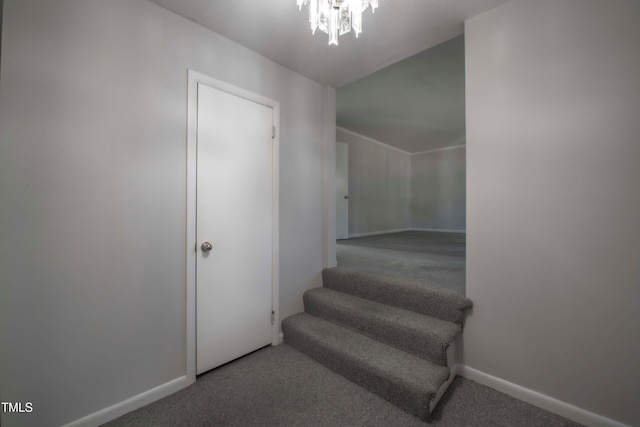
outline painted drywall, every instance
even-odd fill
[[[2,401],[33,402],[32,414],[2,414],[2,425],[63,425],[185,375],[185,248],[187,69],[192,69],[281,102],[280,153],[280,311],[282,317],[302,310],[302,292],[319,283],[323,259],[323,178],[324,138],[331,138],[323,121],[323,86],[299,75],[154,4],[141,0],[5,0],[0,91],[0,191],[0,303],[2,362],[0,366]]]
[[[409,202],[410,198],[410,155],[406,153],[374,142],[354,133],[337,128],[336,141],[348,144],[349,168],[349,235],[358,235],[410,228]]]
[[[466,160],[465,145],[456,148],[436,150],[411,156],[411,188],[410,211],[412,229],[453,230],[462,232],[466,230]]]
[[[328,268],[337,266],[336,248],[336,244],[334,236],[336,235],[336,217],[335,182],[336,178],[335,174],[336,154],[336,90],[328,86],[323,86],[323,112],[324,132],[323,136],[324,142],[324,193],[323,216],[323,266]]]
[[[630,425],[640,425],[640,188],[640,145],[637,140],[640,133],[640,5],[636,1],[566,0],[515,0],[466,22],[467,188],[467,294],[475,304],[465,327],[462,363],[472,368],[608,418]]]

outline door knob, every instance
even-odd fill
[[[205,242],[203,242],[201,246],[201,250],[206,253],[207,252],[211,251],[213,247],[211,243],[207,241]]]

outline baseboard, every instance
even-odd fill
[[[586,410],[537,392],[477,370],[464,365],[457,365],[456,370],[457,374],[463,377],[477,382],[540,408],[574,421],[589,427],[630,427],[630,426]]]
[[[432,412],[448,389],[450,385],[453,381],[458,373],[458,366],[456,362],[455,364],[458,343],[461,339],[461,336],[459,336],[455,341],[451,343],[447,349],[447,361],[446,366],[449,367],[450,371],[448,379],[443,383],[437,392],[436,395],[430,404],[429,411]]]
[[[156,387],[147,391],[111,406],[91,414],[65,425],[64,427],[91,427],[103,424],[119,417],[127,413],[140,408],[176,392],[190,385],[187,376],[183,376]]]
[[[457,374],[457,365],[450,368],[450,373],[448,379],[441,385],[436,394],[436,395],[429,405],[429,412],[431,413],[435,408],[448,389],[451,384],[455,378]]]
[[[408,231],[421,231],[434,232],[438,232],[455,233],[466,234],[466,230],[450,229],[443,229],[423,228],[412,228],[407,230]]]
[[[361,233],[353,234],[349,234],[349,238],[353,238],[370,236],[387,234],[392,233],[409,231],[412,229],[408,228],[404,228],[402,229],[396,229],[379,231],[373,232]]]

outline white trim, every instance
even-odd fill
[[[370,236],[386,234],[399,232],[410,231],[412,230],[409,228],[404,228],[402,229],[397,229],[387,230],[372,232],[361,233],[353,234],[349,234],[349,238],[363,237]]]
[[[466,230],[454,229],[443,229],[423,228],[412,228],[408,230],[411,231],[415,231],[436,232],[440,232],[453,233],[466,234]]]
[[[407,151],[401,149],[384,143],[380,141],[374,139],[360,134],[356,132],[349,130],[339,126],[336,126],[336,129],[346,133],[363,139],[368,141],[382,146],[386,148],[391,149],[403,153],[407,155],[411,155],[411,153]]]
[[[435,408],[448,389],[451,384],[455,378],[457,373],[457,365],[450,368],[450,373],[448,379],[441,385],[432,401],[430,403],[429,408],[429,412],[432,412]]]
[[[272,309],[274,313],[274,322],[272,326],[272,345],[275,346],[281,343],[280,338],[280,313],[279,308],[280,294],[279,290],[280,270],[280,249],[279,245],[280,227],[280,191],[280,135],[281,131],[280,126],[280,103],[276,101],[269,101],[276,104],[272,106],[273,110],[273,124],[275,127],[275,137],[273,138],[272,165],[272,268]]]
[[[365,140],[382,146],[386,148],[400,152],[407,155],[412,156],[444,151],[460,148],[466,148],[466,143],[453,146],[450,146],[432,149],[413,153],[385,143],[367,136],[363,135],[351,130],[344,128],[340,126],[336,126],[337,131],[338,130]],[[465,140],[465,138],[461,138],[455,141]]]
[[[186,332],[186,373],[188,380],[192,383],[196,381],[196,262],[197,249],[196,230],[196,190],[197,176],[196,171],[197,153],[197,79],[194,72],[188,69],[188,87],[187,124],[187,163],[186,168],[187,172],[186,217]]]
[[[466,143],[464,144],[459,145],[444,147],[438,148],[419,152],[411,153],[412,156],[426,154],[437,152],[450,150],[460,148],[466,148]]]
[[[65,425],[64,427],[90,427],[103,424],[113,420],[125,414],[145,406],[153,402],[176,392],[190,385],[187,376],[182,376],[149,390],[111,406],[88,415]]]
[[[196,258],[197,251],[196,230],[196,193],[197,177],[196,170],[197,160],[196,156],[197,142],[196,136],[197,130],[197,88],[198,82],[273,109],[273,124],[276,129],[275,136],[273,140],[272,163],[272,206],[273,213],[272,220],[272,309],[275,315],[275,319],[271,331],[271,337],[272,345],[279,345],[280,314],[279,309],[279,157],[280,135],[280,104],[276,101],[194,71],[188,70],[187,143],[187,175],[186,224],[186,270],[186,371],[189,384],[195,382],[196,376]]]
[[[630,427],[625,424],[597,414],[567,403],[554,398],[507,381],[464,365],[457,365],[457,374],[461,376],[497,390],[523,401],[548,411],[590,427]]]
[[[457,356],[457,349],[460,344],[458,344],[461,340],[462,336],[460,334],[449,346],[446,351],[447,361],[446,366],[450,368],[449,378],[441,385],[436,394],[434,398],[431,402],[429,407],[429,411],[432,412],[435,408],[455,378],[457,374],[457,368],[458,366],[455,361]]]

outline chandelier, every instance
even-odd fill
[[[338,36],[347,33],[353,29],[357,38],[362,31],[362,12],[367,9],[370,4],[373,13],[378,6],[378,0],[296,0],[300,10],[304,4],[309,8],[309,20],[313,34],[317,28],[329,35],[329,45],[338,45]]]

